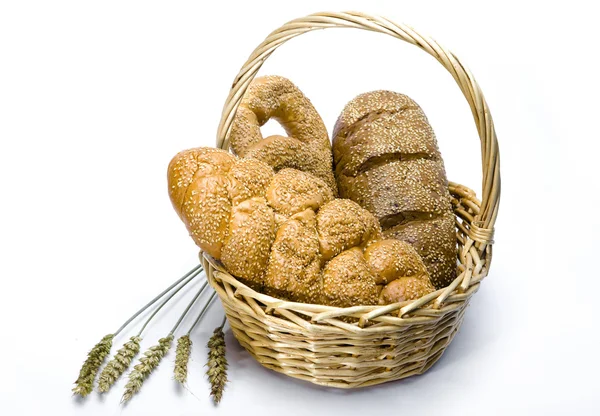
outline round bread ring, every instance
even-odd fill
[[[263,161],[273,167],[276,171],[283,168],[293,168],[308,172],[326,182],[337,196],[337,187],[333,173],[331,143],[324,123],[309,99],[288,79],[278,76],[265,76],[253,80],[239,106],[233,121],[229,138],[232,150],[236,155],[247,158],[253,158]],[[275,135],[263,139],[260,127],[272,118],[278,121],[290,137]]]

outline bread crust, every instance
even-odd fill
[[[333,149],[336,177],[340,196],[354,201],[375,215],[381,225],[384,237],[397,239],[411,243],[423,259],[435,288],[441,288],[450,284],[456,276],[456,240],[454,219],[443,161],[440,154],[434,132],[421,108],[407,96],[389,91],[376,91],[359,95],[347,104],[336,122],[333,135]]]
[[[367,247],[364,252],[365,260],[373,272],[376,280],[376,284],[380,284],[385,285],[401,277],[411,277],[411,276],[428,279],[428,274],[422,259],[411,245],[406,242],[390,239],[375,242]]]
[[[257,160],[238,158],[220,149],[206,148],[195,148],[178,153],[169,164],[168,173],[169,194],[174,208],[184,223],[195,243],[204,251],[216,259],[223,261],[234,274],[261,284],[268,259],[269,250],[274,238],[275,226],[274,213],[263,197],[274,173],[271,167]]]
[[[287,217],[303,211],[307,209],[311,209],[316,212],[320,207],[334,199],[333,193],[324,181],[309,174],[295,169],[286,168],[281,170],[274,176],[270,182],[266,192],[266,198],[270,205],[277,213]]]
[[[337,187],[332,169],[332,156],[330,140],[324,123],[309,99],[288,79],[278,76],[263,76],[253,80],[247,90],[238,108],[233,120],[229,138],[233,152],[239,156],[261,160],[271,166],[277,171],[284,168],[292,168],[308,172],[321,179],[329,186],[333,193],[337,196]],[[276,135],[263,138],[260,129],[270,118],[279,122],[289,137]]]
[[[319,237],[320,250],[324,260],[326,261],[331,259],[343,251],[356,246],[364,247],[370,242],[381,238],[381,229],[375,217],[367,211],[351,200],[345,199],[336,199],[322,207],[317,214],[317,226]]]
[[[344,307],[348,307],[356,305],[368,305],[377,304],[380,287],[379,289],[375,282],[375,277],[365,261],[362,249],[358,247],[354,247],[348,250],[345,250],[328,262],[323,271],[323,277],[322,300],[324,304],[333,306]]]
[[[221,260],[228,270],[235,275],[262,285],[264,276],[267,266],[272,243],[275,237],[275,224],[273,210],[267,205],[267,201],[262,197],[253,197],[233,206],[229,223],[228,235],[223,245]]]
[[[429,280],[416,277],[401,277],[395,280],[394,280],[384,287],[379,296],[379,304],[384,305],[399,302],[403,302],[418,299],[434,291],[435,289]]]
[[[311,209],[307,209],[294,215],[278,229],[271,251],[267,271],[265,293],[280,298],[289,299],[301,302],[316,303],[320,302],[321,276],[321,258],[316,223],[316,213]]]

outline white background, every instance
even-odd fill
[[[598,372],[600,217],[598,99],[600,95],[597,50],[600,35],[592,2],[450,2],[345,1],[306,2],[157,2],[151,1],[55,2],[0,2],[0,324],[0,413],[7,415],[155,415],[259,414],[316,415],[414,414],[473,415],[477,414],[596,415],[600,412]],[[501,147],[503,191],[492,270],[469,308],[464,325],[445,355],[426,375],[366,389],[347,391],[321,388],[262,369],[226,331],[230,381],[220,407],[212,406],[204,376],[205,343],[222,316],[220,305],[215,305],[195,332],[188,390],[178,389],[171,377],[173,351],[127,407],[118,405],[125,379],[104,397],[93,393],[85,401],[74,399],[69,391],[88,350],[105,334],[115,330],[134,310],[196,263],[197,250],[168,202],[165,170],[172,155],[184,148],[213,145],[222,105],[238,68],[268,33],[287,21],[315,11],[347,9],[378,13],[409,24],[451,49],[475,74],[491,107]],[[285,75],[294,81],[314,103],[330,130],[344,104],[357,94],[374,89],[391,89],[411,95],[424,109],[437,134],[450,179],[480,190],[479,142],[468,107],[450,76],[435,60],[416,48],[382,35],[347,29],[315,32],[290,41],[271,57],[260,73]],[[189,292],[158,318],[145,335],[143,350],[167,333],[193,291]],[[117,338],[115,348],[127,338]]]

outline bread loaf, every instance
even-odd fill
[[[334,195],[325,182],[307,173],[293,169],[282,169],[273,178],[270,182],[266,192],[266,198],[277,213],[287,217],[310,208],[315,212],[324,204],[334,199]]]
[[[444,166],[433,131],[420,107],[408,96],[388,91],[376,91],[360,95],[348,103],[336,122],[333,135],[333,148],[335,172],[340,196],[354,201],[372,213],[380,221],[384,237],[398,239],[410,243],[423,259],[435,287],[442,288],[450,284],[456,275],[456,243],[454,217],[451,206]]]
[[[331,146],[326,128],[321,118],[307,97],[288,79],[278,76],[266,76],[254,79],[248,88],[238,108],[233,120],[229,138],[233,152],[239,156],[261,160],[273,167],[277,171],[284,168],[292,168],[308,172],[321,179],[329,186],[333,193],[337,196],[337,186],[333,175]],[[275,135],[263,139],[260,129],[271,117],[279,122],[290,137]]]
[[[381,238],[381,229],[376,219],[367,211],[352,201],[345,199],[337,199],[322,207],[317,214],[317,223],[321,252],[325,260],[329,260],[343,251],[356,246],[360,246],[365,247],[368,242]]]
[[[353,201],[333,198],[332,190],[321,179],[294,169],[284,169],[275,174],[269,166],[258,160],[237,158],[219,150],[199,148],[178,153],[170,164],[168,174],[170,195],[174,207],[198,246],[224,265],[229,272],[256,290],[287,300],[345,307],[363,304],[389,303],[413,299],[432,287],[426,270],[418,254],[408,244],[394,240],[383,240],[379,223],[375,217]]]
[[[260,161],[252,159],[240,159],[222,150],[209,148],[196,148],[181,152],[174,157],[169,166],[168,171],[169,192],[173,206],[183,221],[196,244],[204,251],[224,264],[235,275],[261,285],[271,246],[275,236],[274,211],[267,203],[264,197],[268,186],[274,174],[272,168]]]
[[[321,299],[321,276],[322,258],[319,248],[319,243],[316,225],[316,213],[311,209],[307,209],[294,215],[279,228],[272,247],[267,270],[265,293],[275,297],[308,303],[319,303]]]
[[[362,249],[358,247],[354,247],[341,253],[328,262],[323,271],[323,286],[322,295],[324,304],[341,307],[347,307],[357,305],[370,305],[378,303],[378,296],[381,288],[377,286],[375,277],[364,258]]]
[[[262,284],[262,278],[267,266],[272,243],[275,237],[275,223],[273,209],[267,205],[266,200],[262,197],[254,197],[233,205],[229,222],[229,229],[222,249],[221,260],[230,272],[245,279]]]

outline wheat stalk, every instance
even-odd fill
[[[202,265],[199,264],[192,269],[167,288],[164,290],[145,305],[134,314],[126,321],[122,325],[114,334],[116,336],[136,318],[147,309],[154,304],[161,298],[186,279],[188,279],[186,283],[185,283],[179,288],[174,292],[176,293],[192,279],[203,271]],[[174,294],[172,294],[168,299],[172,298]],[[146,326],[149,321],[149,319],[146,323]]]
[[[110,388],[129,366],[134,357],[138,354],[140,349],[141,335],[147,326],[161,309],[201,271],[199,268],[196,274],[192,272],[190,277],[186,280],[163,300],[160,304],[147,319],[137,335],[131,338],[129,342],[124,345],[107,365],[100,376],[99,391],[101,393],[107,392]]]
[[[176,351],[176,357],[174,371],[174,378],[182,384],[185,384],[187,379],[188,363],[191,351],[192,342],[189,336],[190,332],[178,339],[178,345]],[[205,282],[186,308],[172,329],[171,334],[175,332],[179,326],[194,304],[201,295],[209,283]]]
[[[203,270],[201,265],[199,264],[163,291],[144,306],[123,323],[119,329],[113,333],[107,335],[97,344],[90,351],[86,360],[80,370],[78,378],[75,382],[75,386],[72,390],[75,394],[84,397],[88,395],[92,391],[95,378],[100,368],[106,357],[110,352],[113,339],[128,325],[143,312],[176,286],[188,277],[193,278]]]
[[[91,349],[86,360],[82,366],[78,377],[75,382],[76,386],[72,389],[73,393],[84,397],[92,392],[94,380],[100,368],[106,357],[110,352],[115,334],[109,334],[101,338],[103,339]]]
[[[192,342],[189,335],[186,334],[178,339],[178,344],[176,350],[176,355],[174,371],[174,376],[175,380],[182,384],[185,384],[187,380],[188,368],[188,363],[190,356],[191,352]]]
[[[135,366],[133,371],[129,374],[129,379],[125,387],[125,392],[122,398],[122,402],[127,402],[140,390],[145,380],[150,374],[160,363],[171,347],[175,332],[192,306],[202,293],[208,284],[206,281],[202,286],[199,291],[185,309],[183,313],[177,321],[167,337],[161,338],[158,343],[145,352],[139,363]],[[142,328],[140,334],[144,329],[148,323],[161,308],[184,286],[192,279],[187,281],[166,299],[149,318]]]
[[[215,403],[218,404],[221,400],[225,385],[227,382],[227,363],[225,347],[226,347],[224,336],[223,327],[227,319],[225,319],[222,325],[216,328],[213,335],[210,339],[207,345],[209,349],[207,366],[208,368],[207,373],[211,386],[211,395]]]
[[[132,336],[128,342],[124,344],[122,348],[118,350],[117,354],[113,358],[105,367],[101,373],[98,385],[98,391],[101,393],[108,392],[110,388],[120,377],[130,365],[133,359],[140,352],[140,343],[142,338],[138,336]]]
[[[188,331],[187,334],[179,338],[176,353],[176,357],[174,371],[174,378],[182,384],[186,383],[188,371],[188,364],[191,352],[192,342],[190,338],[190,335],[192,331],[201,319],[211,304],[216,294],[214,291]],[[193,304],[202,293],[207,283],[201,288],[199,292],[186,309],[173,330],[174,331],[181,322],[184,316],[186,315]]]
[[[129,375],[129,379],[125,387],[125,392],[122,398],[122,402],[127,402],[140,390],[145,380],[150,374],[160,363],[160,362],[168,352],[172,344],[173,338],[173,334],[169,334],[168,336],[160,339],[157,345],[152,346],[149,350],[145,351],[143,356],[133,370]]]

